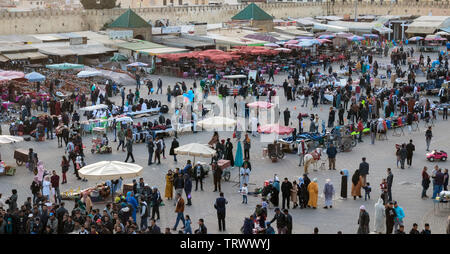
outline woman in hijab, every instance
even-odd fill
[[[215,131],[211,139],[208,143],[209,146],[212,147],[219,141],[219,135],[217,131]]]
[[[359,227],[357,233],[358,234],[369,234],[370,230],[369,229],[369,225],[370,219],[369,214],[368,214],[364,205],[363,204],[360,208],[360,212],[358,221]]]
[[[297,195],[298,193],[299,203],[300,209],[306,208],[307,204],[307,199],[308,195],[307,186],[304,181],[304,179],[303,177],[299,177],[298,181],[298,190]]]
[[[332,184],[330,179],[326,179],[326,183],[324,187],[325,204],[324,209],[332,208],[332,203],[333,205],[332,199],[335,192],[334,187]]]
[[[354,199],[355,201],[356,199],[356,197],[362,198],[361,193],[361,182],[359,170],[358,168],[353,175],[352,178],[352,187],[351,192]]]
[[[348,170],[346,169],[342,169],[340,172],[341,176],[342,174],[341,181],[341,197],[342,199],[346,199],[347,197],[347,185],[349,174]]]
[[[231,164],[231,166],[234,166],[233,150],[233,146],[230,140],[230,138],[228,138],[225,146],[225,158],[226,160],[230,160]]]
[[[86,208],[86,212],[89,214],[91,212],[92,208],[92,202],[90,197],[86,191],[83,195],[83,203],[84,203]]]
[[[315,178],[312,180],[314,181],[309,184],[307,189],[308,189],[309,196],[308,207],[313,207],[311,208],[315,209],[317,208],[318,194],[318,189],[317,178]]]
[[[377,202],[374,207],[375,207],[375,231],[376,233],[381,234],[384,232],[385,232],[385,206],[383,203],[383,199],[381,198],[379,198]]]
[[[294,180],[292,184],[292,187],[290,193],[290,198],[294,205],[293,208],[296,209],[294,208],[298,207],[298,189],[299,189],[296,181]]]
[[[169,199],[167,200],[172,200],[173,196],[173,184],[174,176],[172,170],[169,169],[169,170],[165,177],[166,181],[165,192],[165,198]]]
[[[50,201],[51,185],[50,179],[49,176],[46,176],[44,179],[43,183],[42,192],[43,196],[46,197],[47,200]]]

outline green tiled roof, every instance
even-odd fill
[[[127,10],[127,11],[120,16],[113,22],[107,27],[112,28],[137,28],[150,27],[152,26],[148,23],[142,18],[130,9]]]
[[[252,3],[244,9],[233,17],[230,19],[235,20],[273,20],[273,17],[267,13],[255,4],[253,3]]]

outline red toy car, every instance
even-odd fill
[[[438,152],[439,151],[434,150],[431,152],[426,154],[428,160],[432,162],[436,160],[446,161],[447,159],[447,153],[443,151],[442,150]]]

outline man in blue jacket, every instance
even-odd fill
[[[224,197],[224,193],[222,192],[220,192],[220,197],[216,199],[214,206],[217,211],[218,222],[219,226],[219,231],[225,231],[225,222],[226,208],[226,204],[228,204],[228,202]]]
[[[327,152],[329,163],[329,170],[336,170],[335,166],[337,150],[335,146],[332,144],[330,144],[329,149],[328,147],[326,154]]]
[[[398,205],[396,200],[394,203],[394,208],[396,215],[394,223],[394,231],[396,232],[399,226],[403,226],[403,219],[405,216],[404,209],[399,206]]]

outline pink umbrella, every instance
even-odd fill
[[[317,39],[317,42],[318,40],[321,44],[326,43],[331,43],[332,41],[328,39]]]
[[[285,43],[286,44],[296,44],[300,42],[297,40],[290,40]]]
[[[267,109],[272,107],[273,106],[275,105],[273,104],[268,102],[262,101],[255,101],[257,102],[247,103],[248,107],[253,108],[267,108]]]
[[[284,135],[292,133],[294,130],[294,128],[289,127],[280,125],[278,124],[270,124],[266,125],[258,127],[258,132],[261,133],[265,133],[267,134],[274,133],[282,135]]]
[[[11,71],[3,71],[1,72],[0,73],[0,79],[3,80],[10,80],[24,78],[25,74],[23,72]]]

